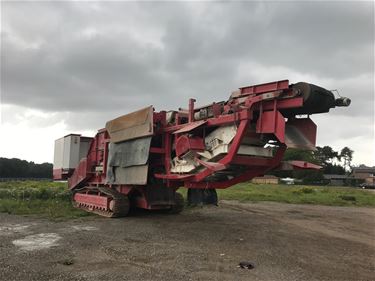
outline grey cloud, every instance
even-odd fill
[[[353,97],[353,106],[347,111],[338,111],[334,114],[365,116],[374,113],[369,100],[373,99],[373,74],[374,20],[373,3],[341,2],[328,3],[264,2],[218,3],[189,3],[61,2],[29,2],[3,3],[2,16],[1,84],[2,102],[53,112],[59,112],[69,126],[86,128],[96,125],[112,114],[122,114],[152,104],[159,110],[186,106],[188,97],[196,97],[199,103],[226,99],[230,91],[238,87],[238,69],[242,62],[251,62],[263,66],[262,70],[267,75],[267,69],[282,66],[294,72],[330,81],[327,85]],[[245,84],[259,83],[269,81],[257,81],[255,76],[250,73]],[[75,122],[78,116],[86,116],[82,120],[93,119],[89,122]],[[280,79],[289,78],[288,73],[280,73]]]

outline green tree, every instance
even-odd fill
[[[276,171],[272,173],[279,177],[291,177],[295,178],[302,179],[305,184],[310,183],[317,183],[323,181],[323,171],[319,170],[295,170],[291,171]],[[288,148],[285,153],[283,159],[285,161],[299,160],[321,165],[320,160],[316,158],[314,151],[291,148]]]
[[[343,159],[344,163],[344,167],[347,171],[348,170],[351,168],[351,163],[353,156],[354,151],[347,147],[345,147],[341,150],[340,157]]]
[[[6,158],[0,158],[0,178],[52,178],[52,164],[48,163],[38,164],[15,158],[10,159]]]
[[[341,155],[336,151],[335,151],[329,146],[320,147],[318,146],[316,151],[314,151],[314,157],[318,160],[320,164],[324,166],[328,166],[330,163],[331,165],[335,158],[336,159],[340,161],[340,157]]]
[[[307,150],[298,149],[292,148],[288,148],[285,153],[283,159],[284,161],[295,160],[299,160],[314,163],[319,164],[319,162],[315,157],[313,151]]]

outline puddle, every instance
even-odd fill
[[[54,246],[58,246],[57,241],[61,239],[61,238],[58,234],[54,233],[39,233],[41,234],[30,235],[25,237],[25,238],[14,240],[12,243],[16,246],[25,251],[32,251],[36,250],[47,249]]]
[[[10,235],[16,233],[23,233],[32,225],[30,224],[7,224],[9,225],[4,225],[0,226],[0,235]]]

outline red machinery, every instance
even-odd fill
[[[289,84],[288,80],[244,87],[232,93],[228,101],[215,103],[196,108],[194,99],[189,100],[188,109],[155,112],[152,106],[137,111],[107,122],[106,127],[98,131],[94,138],[88,138],[77,135],[70,135],[56,141],[55,148],[54,179],[68,179],[69,188],[73,191],[73,200],[76,207],[110,217],[127,215],[130,206],[148,209],[165,209],[177,214],[183,207],[183,197],[175,191],[180,187],[189,188],[189,202],[217,202],[215,189],[229,187],[237,183],[246,181],[275,169],[296,168],[319,168],[319,166],[300,161],[284,163],[282,159],[287,147],[306,149],[315,149],[316,126],[308,115],[327,112],[335,106],[349,106],[350,100],[346,98],[335,98],[332,92],[308,83]]]

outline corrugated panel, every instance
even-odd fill
[[[152,106],[142,109],[107,122],[106,124],[106,128],[110,136],[112,142],[116,143],[127,140],[148,136],[153,134],[153,107]]]

